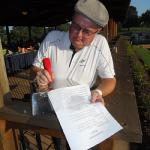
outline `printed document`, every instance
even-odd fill
[[[90,89],[88,85],[78,85],[76,86],[69,87],[63,88],[61,88],[48,92],[48,96],[50,101],[51,102],[59,121],[67,140],[71,149],[72,150],[87,150],[92,147],[98,144],[111,136],[115,133],[122,129],[122,128],[119,123],[115,120],[103,105],[99,102],[95,103],[91,103],[90,101],[91,95]]]

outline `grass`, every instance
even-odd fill
[[[150,69],[150,51],[146,49],[142,48],[141,47],[128,44],[127,51],[128,52],[127,54],[129,58],[130,64],[132,69],[132,73],[134,82],[135,92],[137,96],[137,97],[144,105],[146,109],[146,112],[148,112],[148,116],[149,116],[150,110],[150,94],[149,92],[150,84],[145,77],[145,71],[146,69]],[[143,64],[138,60],[141,58],[144,63],[144,67]]]
[[[149,71],[150,71],[150,51],[147,49],[145,49],[141,47],[136,47],[135,49],[137,54],[139,58],[143,61],[145,68],[146,69]]]

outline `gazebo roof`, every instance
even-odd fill
[[[3,26],[7,25],[10,26],[53,26],[61,24],[70,21],[73,13],[73,9],[75,4],[78,0],[4,0],[1,5],[0,8],[0,25]],[[108,9],[110,16],[111,17],[115,19],[117,21],[123,21],[130,3],[130,0],[101,0]]]

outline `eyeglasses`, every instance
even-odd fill
[[[90,36],[96,33],[97,32],[99,31],[97,30],[94,32],[88,29],[84,28],[83,28],[78,24],[74,22],[72,22],[71,27],[74,31],[75,32],[80,32],[81,31],[84,36]]]

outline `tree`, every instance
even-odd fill
[[[141,25],[149,27],[150,25],[150,10],[146,10],[146,12],[144,12],[141,16],[140,21],[141,19]]]
[[[125,22],[123,25],[123,26],[128,28],[132,27],[136,27],[139,26],[139,19],[137,13],[136,7],[132,6],[130,6],[128,10]]]
[[[23,41],[28,41],[29,39],[29,32],[28,27],[24,26],[14,26],[10,33],[11,37],[11,41],[15,41],[14,42],[22,40]],[[31,27],[31,36],[32,40],[36,39],[40,39],[43,35],[44,33],[44,28],[42,27]]]

